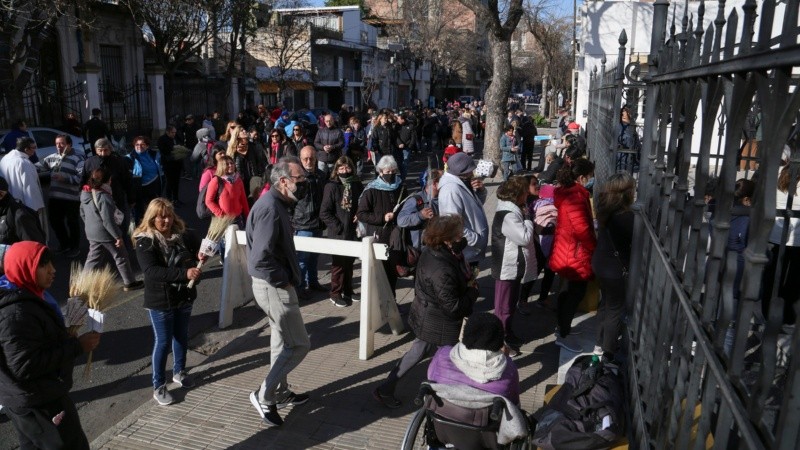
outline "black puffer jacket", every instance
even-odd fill
[[[159,245],[150,237],[136,237],[136,254],[144,275],[144,307],[149,309],[162,310],[176,309],[193,301],[197,297],[196,288],[188,289],[187,269],[191,267],[196,267],[199,242],[193,234],[186,232],[183,236],[183,242],[170,253],[174,256],[179,254],[181,263],[171,266],[167,263],[170,255],[164,255]]]
[[[323,227],[320,218],[320,209],[322,201],[324,185],[326,184],[325,174],[317,168],[312,173],[304,170],[309,186],[309,190],[305,197],[299,200],[292,208],[292,225],[295,230],[319,230]]]
[[[467,285],[466,267],[461,267],[464,263],[459,261],[446,247],[425,247],[418,262],[415,283],[415,296],[409,316],[409,324],[417,338],[434,345],[455,345],[458,341],[463,319],[471,314],[474,303],[478,296],[478,290]]]
[[[396,134],[393,126],[389,124],[385,125],[379,125],[375,126],[372,132],[373,136],[373,146],[372,150],[378,153],[379,156],[394,155],[396,139]]]
[[[55,311],[45,301],[24,289],[0,289],[0,381],[0,404],[9,407],[34,407],[55,400],[67,394],[72,386],[72,375],[74,359],[83,352],[78,339],[70,336]]]
[[[357,216],[359,221],[363,222],[366,226],[366,231],[368,236],[376,235],[376,242],[387,244],[390,242],[390,237],[392,232],[396,226],[396,217],[387,224],[384,219],[386,213],[393,211],[396,205],[398,205],[400,196],[403,190],[402,185],[393,191],[384,191],[373,188],[365,190],[358,203]]]
[[[320,215],[321,218],[327,226],[329,238],[336,238],[348,240],[356,240],[356,224],[353,220],[355,216],[359,198],[363,190],[363,184],[359,181],[353,182],[351,186],[351,206],[349,211],[345,210],[341,207],[344,191],[344,185],[339,181],[330,181],[325,185]]]

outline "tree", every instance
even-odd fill
[[[271,17],[268,25],[258,30],[250,53],[265,66],[265,70],[257,71],[257,76],[262,79],[274,82],[278,87],[278,99],[281,100],[287,89],[295,82],[308,83],[314,81],[311,77],[311,54],[312,26],[309,18],[299,14],[274,12]],[[302,2],[297,2],[293,7],[303,6]]]
[[[136,24],[142,31],[144,40],[151,50],[150,54],[158,65],[166,72],[165,97],[169,106],[171,101],[176,73],[192,56],[199,56],[201,49],[215,39],[223,24],[229,23],[230,11],[225,9],[230,3],[225,0],[207,0],[200,2],[193,0],[121,0],[129,9]],[[168,110],[168,114],[173,112]]]
[[[457,0],[463,5],[469,9],[478,17],[486,21],[486,31],[490,48],[492,68],[492,77],[485,95],[486,121],[486,130],[484,142],[484,156],[499,163],[500,155],[499,138],[502,133],[502,128],[506,110],[508,96],[511,88],[511,48],[510,43],[512,35],[524,13],[522,0],[503,0],[502,4],[497,0]]]
[[[91,17],[91,14],[76,14],[80,11],[88,10],[88,0],[0,0],[0,63],[0,110],[5,110],[7,116],[13,120],[24,118],[25,111],[22,94],[31,81],[40,64],[39,54],[42,46],[54,30],[56,23],[62,16],[79,17]]]
[[[224,42],[224,45],[214,45],[214,49],[219,61],[224,63],[224,74],[226,99],[231,95],[231,85],[234,78],[244,75],[244,63],[247,43],[255,38],[258,21],[258,16],[268,16],[271,4],[267,2],[252,0],[226,0],[222,12],[228,13],[227,20],[223,19],[220,32],[216,38]],[[239,86],[240,90],[239,97],[244,97],[244,83],[240,81]]]
[[[551,104],[548,92],[561,90],[568,91],[568,83],[571,77],[572,62],[570,45],[572,29],[571,24],[571,17],[560,17],[551,13],[551,3],[545,0],[529,4],[526,9],[525,20],[526,29],[533,35],[542,58],[541,66],[542,97],[540,105],[540,112],[547,117],[553,115]]]

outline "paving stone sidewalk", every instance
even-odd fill
[[[398,410],[388,410],[373,399],[371,393],[409,347],[414,335],[410,331],[395,337],[385,325],[375,337],[375,355],[367,361],[358,360],[359,302],[348,308],[336,308],[324,293],[318,293],[312,300],[301,302],[301,308],[312,343],[311,351],[302,363],[288,377],[294,391],[311,393],[310,402],[280,411],[286,422],[279,428],[266,427],[248,399],[249,393],[260,385],[269,368],[269,328],[265,319],[253,326],[241,329],[240,335],[198,367],[190,369],[197,382],[195,389],[183,391],[174,383],[169,387],[176,401],[171,406],[159,406],[153,401],[148,402],[116,426],[95,439],[91,448],[114,449],[373,449],[391,449],[400,447],[404,432],[416,408],[412,401],[427,369],[427,361],[414,368],[399,384],[397,395],[404,403]],[[559,364],[559,348],[554,343],[555,314],[548,309],[529,307],[531,315],[517,317],[514,328],[527,343],[522,347],[523,355],[515,361],[520,373],[522,407],[531,413],[542,405],[546,386],[556,383]],[[475,311],[492,310],[494,282],[489,273],[489,258],[483,261],[480,279],[481,295]],[[411,303],[413,296],[413,280],[401,279],[398,286],[399,303]],[[490,193],[486,206],[487,217],[494,216],[497,183],[487,183]],[[329,280],[329,257],[320,257],[320,274],[323,284]],[[581,337],[588,342],[592,333],[586,330]],[[586,351],[591,351],[591,343],[580,342]],[[242,308],[258,308],[251,302]]]

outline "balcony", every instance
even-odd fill
[[[311,24],[311,36],[312,40],[321,39],[332,39],[340,41],[344,40],[343,39],[343,32],[338,30],[327,27]]]

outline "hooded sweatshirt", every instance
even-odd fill
[[[453,346],[441,346],[430,362],[427,375],[428,380],[432,382],[451,385],[466,385],[483,391],[502,396],[519,405],[519,376],[517,368],[511,359],[501,352],[494,352],[486,350],[468,349],[461,342]]]
[[[465,259],[470,263],[478,261],[483,258],[488,243],[489,233],[488,220],[483,208],[487,193],[485,189],[474,192],[458,177],[449,173],[444,173],[439,182],[439,192],[438,199],[440,215],[453,214],[461,216],[464,221],[464,236],[467,241],[467,247],[463,252]]]

